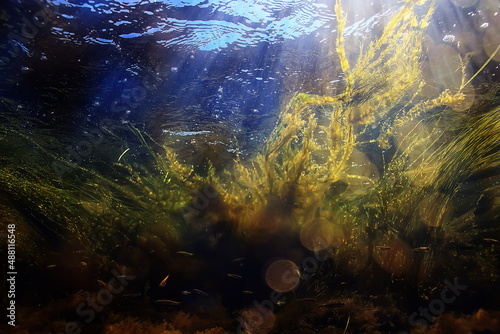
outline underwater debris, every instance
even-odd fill
[[[119,157],[117,160],[118,163],[124,155],[131,149],[129,148],[127,148]]]

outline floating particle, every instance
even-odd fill
[[[443,41],[446,43],[453,43],[455,40],[455,36],[453,35],[446,35],[443,37]]]

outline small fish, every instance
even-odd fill
[[[186,296],[189,295],[190,295],[191,292],[187,290],[185,290],[181,292],[182,294]]]
[[[377,246],[375,247],[379,250],[390,250],[391,248],[387,246]]]
[[[286,303],[284,301],[278,300],[277,303],[278,306],[284,305]]]
[[[96,281],[102,286],[106,288],[109,286],[103,281],[99,279]]]
[[[81,263],[82,266],[87,266],[87,263],[83,261]]]
[[[319,305],[319,307],[332,308],[338,308],[344,306],[345,304],[341,302],[330,302],[332,303],[328,303],[321,305]]]
[[[241,258],[237,258],[233,260],[231,261],[233,262],[240,262],[244,260],[244,257],[239,257]]]
[[[163,304],[168,305],[179,305],[180,303],[180,302],[172,300],[162,299],[158,300],[156,300],[155,303]]]
[[[228,273],[227,276],[233,278],[242,279],[242,276],[235,274]]]
[[[167,279],[169,278],[169,273],[158,285],[158,287],[164,287],[166,284]]]
[[[55,266],[57,265],[54,264],[46,266],[47,269],[51,269],[57,267]]]
[[[462,250],[471,250],[475,248],[475,246],[474,245],[469,243],[464,243],[466,244],[459,245],[458,248]]]
[[[209,294],[201,290],[197,289],[193,289],[192,291],[198,294],[206,296],[209,296]]]
[[[184,251],[177,251],[177,254],[189,256],[194,256],[194,254],[190,252]]]
[[[431,250],[430,249],[430,247],[419,247],[412,250],[418,252],[423,252]]]
[[[495,239],[491,238],[483,238],[484,241],[491,242],[499,243],[499,241]]]
[[[253,294],[253,292],[248,290],[245,290],[241,292],[244,294]]]

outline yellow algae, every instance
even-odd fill
[[[447,222],[451,219],[453,211],[453,206],[449,197],[441,193],[436,193],[428,196],[423,199],[419,206],[419,212],[423,221],[426,225],[434,227],[438,227]]]

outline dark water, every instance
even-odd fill
[[[359,114],[376,105],[381,116],[371,123],[357,120],[338,122],[344,130],[351,121],[360,135],[348,172],[358,178],[341,178],[310,184],[287,182],[285,195],[276,192],[271,181],[257,178],[248,181],[234,165],[242,161],[261,171],[259,153],[264,154],[266,163],[273,160],[272,140],[292,98],[300,93],[323,97],[340,96],[348,87],[348,78],[339,62],[335,1],[211,1],[6,1],[0,6],[0,70],[3,78],[0,88],[0,182],[2,261],[2,308],[15,300],[15,328],[3,319],[0,330],[24,333],[243,333],[379,333],[416,332],[422,324],[426,333],[500,333],[499,286],[499,211],[498,128],[499,85],[500,3],[495,0],[467,1],[439,0],[423,35],[416,41],[423,46],[416,60],[424,78],[421,88],[395,102],[383,94],[396,95],[402,83],[362,82],[340,106],[354,105]],[[342,3],[347,19],[343,32],[344,46],[351,69],[403,6],[399,1],[356,1]],[[402,165],[412,178],[413,164],[420,164],[424,181],[427,150],[438,150],[450,144],[450,168],[427,163],[439,176],[433,184],[396,182],[389,161]],[[466,99],[458,106],[446,103],[422,116],[406,117],[420,101],[432,100],[445,91],[463,91]],[[290,147],[280,146],[275,173],[292,173],[306,134],[300,130]],[[345,237],[326,252],[308,244],[306,226],[321,237],[331,231],[324,222],[343,221],[334,232]],[[11,225],[15,226],[16,244],[15,275],[7,260]],[[321,126],[339,105],[318,104],[316,119]],[[307,209],[307,191],[313,195],[329,181],[324,197],[316,207]],[[404,145],[400,132],[431,134]],[[173,149],[176,158],[161,160],[166,146]],[[182,179],[177,162],[193,169]],[[390,134],[387,146],[377,144],[384,133]],[[236,222],[240,219],[251,226],[243,233]],[[396,160],[407,145],[408,161]],[[327,163],[320,149],[311,158]],[[397,122],[406,122],[416,129],[396,128]],[[219,188],[236,189],[234,197],[224,194]],[[404,199],[377,204],[384,196]],[[9,277],[15,277],[15,297],[6,292],[13,287]],[[415,313],[422,307],[432,310],[431,315]],[[405,66],[388,56],[398,71]],[[401,49],[412,43],[400,36]],[[425,4],[414,11],[425,17]],[[463,90],[469,78],[475,89]],[[388,104],[369,104],[386,98]],[[210,179],[212,165],[218,180]],[[193,174],[205,179],[199,186]],[[269,187],[262,200],[260,189]],[[420,29],[416,23],[407,33]]]

